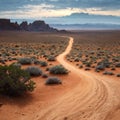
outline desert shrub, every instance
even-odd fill
[[[12,65],[16,67],[21,68],[21,64],[19,63],[13,63]]]
[[[11,65],[9,66],[0,66],[0,93],[3,94],[11,96],[15,96],[23,94],[23,93],[28,91],[32,92],[33,91],[35,87],[35,83],[34,82],[30,80],[30,76],[26,71],[21,69],[18,67]]]
[[[109,68],[111,63],[110,64],[109,60],[105,59],[100,62],[98,62],[98,65],[102,65],[104,67]]]
[[[112,72],[106,71],[102,73],[105,75],[114,75],[114,73]]]
[[[68,70],[61,65],[57,65],[52,67],[49,69],[49,70],[51,74],[68,74]]]
[[[48,65],[46,61],[40,61],[41,68],[42,67],[44,67]]]
[[[119,62],[119,58],[113,58],[112,61],[117,62]]]
[[[30,65],[32,63],[32,59],[30,58],[20,58],[18,59],[18,63],[19,63],[23,65]]]
[[[33,66],[29,66],[31,67],[26,68],[26,71],[32,76],[38,76],[42,75],[42,70],[37,67]]]
[[[97,72],[100,72],[100,70],[98,69],[94,70]]]
[[[91,64],[91,62],[86,62],[85,65],[87,67],[91,67],[92,62]]]
[[[83,65],[80,65],[79,68],[83,68]]]
[[[34,60],[34,64],[37,65],[39,65],[41,61],[37,60]]]
[[[97,66],[96,67],[96,71],[99,70],[104,70],[105,68],[106,67],[102,64]]]
[[[51,69],[47,67],[46,70],[47,71],[49,71]]]
[[[52,84],[62,84],[62,82],[59,78],[55,77],[50,77],[46,80],[45,84],[47,85]]]
[[[120,63],[116,63],[115,67],[120,67]]]
[[[120,77],[120,74],[118,74],[115,76]]]
[[[115,67],[112,67],[111,70],[115,70]]]
[[[56,61],[55,56],[51,56],[53,55],[49,56],[48,56],[47,60],[50,61],[55,61],[55,59]]]
[[[43,79],[44,78],[48,78],[48,75],[44,73],[45,74],[42,74]]]
[[[86,66],[85,71],[92,70],[90,68],[87,67]]]
[[[1,64],[5,64],[5,60],[1,59],[0,62]]]
[[[74,61],[75,62],[79,62],[80,61],[79,58],[75,58]]]

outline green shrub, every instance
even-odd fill
[[[86,66],[85,71],[91,70],[89,67],[87,67]]]
[[[37,65],[41,64],[40,63],[40,61],[38,60],[34,60],[34,64]]]
[[[83,65],[80,65],[79,68],[83,68]]]
[[[18,63],[19,63],[23,65],[30,65],[32,63],[32,59],[30,58],[20,58],[18,59]]]
[[[115,76],[120,77],[120,74],[118,74]]]
[[[116,63],[115,67],[120,67],[120,63]]]
[[[55,61],[55,59],[56,61],[55,56],[48,56],[48,59],[46,60],[51,61]]]
[[[68,74],[68,70],[61,65],[57,65],[52,67],[49,69],[49,70],[51,74]]]
[[[102,73],[105,75],[114,75],[114,73],[109,71],[106,71]]]
[[[46,67],[48,65],[46,61],[40,61],[41,68],[42,67]]]
[[[16,67],[21,68],[21,64],[19,63],[13,63],[12,65]]]
[[[42,70],[37,67],[33,66],[29,66],[31,67],[26,68],[26,71],[32,76],[38,76],[42,75]]]
[[[45,84],[47,85],[52,84],[62,84],[62,82],[59,78],[55,77],[50,77],[46,80]]]
[[[48,78],[48,75],[44,73],[45,74],[42,74],[43,79],[44,78]]]
[[[96,67],[96,71],[99,70],[105,70],[105,67],[102,63],[101,65],[97,65]]]
[[[30,76],[27,72],[23,70],[18,67],[11,65],[9,66],[0,66],[0,92],[1,94],[5,94],[11,96],[15,96],[23,94],[25,92],[30,91],[30,92],[34,90],[35,86],[35,83],[34,82],[30,80]]]

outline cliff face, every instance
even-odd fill
[[[49,32],[53,31],[57,31],[57,30],[52,28],[47,24],[43,21],[34,21],[34,22],[28,25],[28,30],[31,31],[49,31]]]
[[[11,24],[10,19],[0,19],[0,30],[20,30],[19,25],[16,23],[18,22],[12,23]]]
[[[36,31],[51,32],[57,32],[58,30],[51,27],[43,21],[38,20],[40,21],[35,21],[32,23],[28,24],[27,21],[22,22],[20,25],[16,22],[14,23],[11,22],[10,19],[0,19],[0,29],[1,31],[6,30],[12,30],[17,31],[15,30],[20,31]]]

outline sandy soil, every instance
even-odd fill
[[[38,81],[40,79],[36,78],[35,79],[36,83],[37,81],[37,86],[36,90],[32,93],[32,95],[25,96],[22,98],[17,98],[17,103],[15,99],[1,97],[0,99],[3,104],[0,108],[0,120],[54,120],[119,120],[120,118],[120,81],[109,77],[96,74],[92,72],[77,69],[77,68],[69,63],[65,60],[65,56],[69,53],[72,47],[72,45],[74,41],[72,37],[70,37],[69,45],[63,53],[57,57],[58,62],[65,66],[70,72],[68,76],[59,76],[64,79],[67,79],[63,81],[63,85],[57,86],[47,86],[43,85],[42,80]]]

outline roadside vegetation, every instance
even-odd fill
[[[70,62],[77,66],[78,68],[86,70],[93,70],[96,72],[101,73],[105,75],[115,75],[119,76],[120,72],[120,36],[119,31],[100,31],[96,32],[94,31],[90,31],[88,32],[82,32],[79,34],[76,33],[74,36],[73,34],[74,40],[75,38],[74,43],[71,53],[68,55],[67,55],[66,59]]]
[[[34,90],[35,86],[35,82],[33,82],[30,78],[30,77],[29,73],[24,70],[22,70],[22,69],[18,67],[13,65],[8,65],[10,66],[0,66],[0,93],[3,94],[10,96],[16,96],[21,95],[26,92],[32,92]]]
[[[54,35],[48,33],[48,34],[35,33],[13,32],[1,32],[0,35],[1,42],[0,43],[0,94],[4,94],[10,96],[18,96],[23,94],[27,92],[32,92],[34,89],[36,85],[35,84],[35,78],[43,79],[43,84],[47,85],[52,84],[60,84],[63,82],[57,77],[52,76],[56,73],[56,75],[63,74],[68,74],[68,72],[63,66],[59,65],[57,65],[56,61],[56,57],[65,50],[68,44],[68,39]],[[44,80],[45,78],[46,80],[45,82]]]

